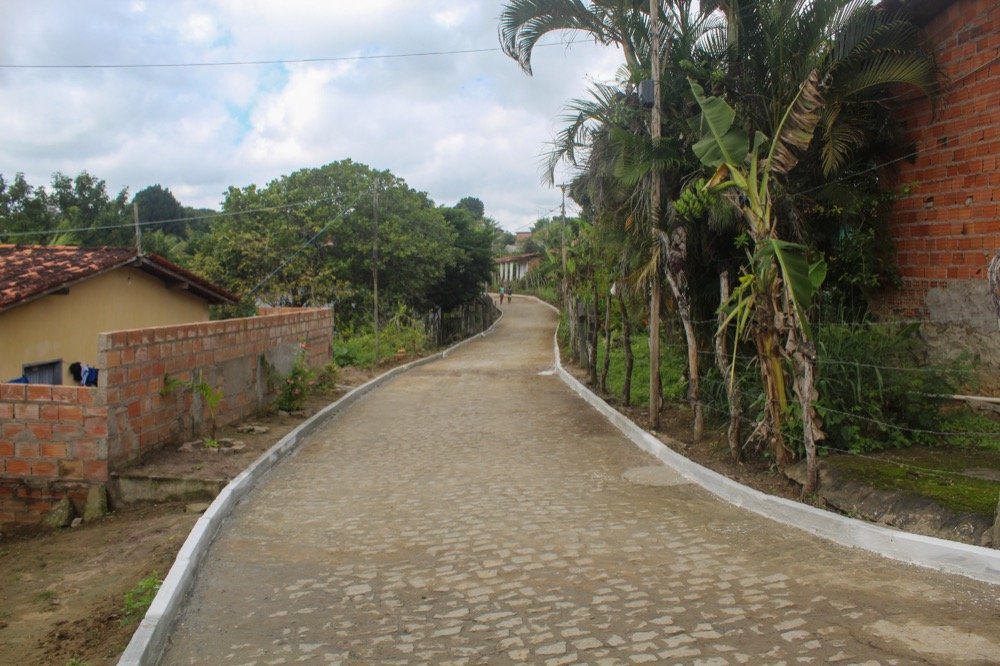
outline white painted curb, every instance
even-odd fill
[[[291,431],[237,476],[223,489],[196,523],[179,552],[151,605],[118,662],[118,666],[138,666],[157,663],[161,656],[170,630],[181,608],[184,599],[194,582],[196,571],[225,520],[239,501],[247,495],[266,473],[297,448],[301,439],[312,432],[332,416],[342,411],[365,395],[403,372],[447,356],[464,345],[491,334],[503,317],[502,313],[489,329],[432,355],[392,369],[349,392],[338,400],[325,407]]]
[[[554,338],[554,367],[557,375],[589,404],[606,418],[638,447],[654,456],[666,465],[721,499],[775,521],[816,535],[842,545],[859,548],[890,558],[948,573],[960,575],[1000,586],[1000,551],[912,533],[843,516],[804,504],[759,492],[685,458],[606,403],[562,367],[557,332]],[[556,308],[539,300],[543,304],[558,312]]]

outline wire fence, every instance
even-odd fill
[[[898,356],[845,357],[834,353],[820,353],[817,370],[828,374],[855,375],[854,382],[884,383],[904,387],[891,397],[912,400],[912,404],[902,411],[917,418],[908,422],[904,417],[894,421],[891,409],[882,410],[882,405],[821,401],[815,404],[821,418],[840,429],[861,433],[870,440],[884,439],[883,446],[873,446],[870,450],[889,450],[907,442],[935,443],[939,445],[969,445],[1000,449],[1000,422],[987,417],[973,421],[978,427],[952,427],[948,419],[935,421],[935,415],[949,410],[939,409],[946,402],[960,405],[960,399],[976,398],[925,388],[939,379],[961,379],[969,376],[973,371],[948,362],[938,363],[905,354]],[[699,348],[696,353],[700,364],[701,406],[725,420],[731,419],[724,386],[730,379],[719,375],[715,350]],[[578,337],[571,353],[574,360],[584,369],[590,372],[592,331],[598,329],[598,354],[595,361],[599,373],[604,363],[604,322],[598,320],[601,315],[590,308],[581,308],[576,312]],[[817,443],[817,450],[823,454],[841,454],[892,465],[921,473],[951,477],[962,475],[953,470],[915,465],[868,454],[864,445],[854,449],[849,441]],[[905,327],[915,325],[938,324],[929,320],[876,322],[829,322],[822,324],[832,329],[845,328],[881,337],[895,334]],[[756,431],[762,423],[764,409],[763,396],[750,391],[744,398],[752,407],[737,417],[747,433]],[[743,350],[726,356],[727,367],[754,382],[758,357]],[[687,343],[676,339],[661,340],[661,351],[674,356],[676,364],[686,367]],[[790,433],[783,433],[787,445],[802,452],[805,446],[804,437]],[[694,324],[714,332],[717,320],[699,320]],[[621,335],[615,335],[612,345],[621,346]],[[677,404],[689,404],[687,398],[673,398]],[[644,333],[640,331],[633,333],[633,342]],[[936,421],[945,427],[927,425]],[[924,414],[919,408],[930,405]],[[686,384],[685,377],[674,378]],[[633,388],[639,378],[633,377]]]

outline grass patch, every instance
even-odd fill
[[[426,331],[420,322],[405,323],[395,320],[379,332],[378,347],[378,357],[380,363],[394,358],[400,352],[408,355],[421,354],[429,348]],[[371,368],[375,366],[376,352],[376,342],[374,332],[368,331],[350,335],[334,343],[334,360],[338,366],[351,366],[363,368]]]
[[[155,573],[138,582],[135,586],[124,595],[123,612],[121,623],[125,625],[144,616],[161,586],[162,580]]]
[[[687,384],[685,373],[687,366],[686,357],[680,347],[664,342],[661,346],[660,368],[663,396],[666,401],[682,400],[686,394]],[[631,404],[635,406],[649,406],[649,359],[648,338],[641,335],[632,337],[632,349],[634,361],[631,389]],[[607,381],[608,390],[611,395],[621,398],[624,385],[625,371],[625,354],[620,343],[612,344],[611,359]],[[603,338],[598,341],[598,368],[602,367],[605,351]]]
[[[968,476],[968,470],[1000,470],[1000,450],[972,450],[953,447],[940,447],[888,452],[883,459],[865,458],[844,455],[832,456],[826,460],[828,464],[848,477],[878,489],[904,492],[933,500],[945,507],[960,512],[967,512],[990,517],[994,515],[1000,495],[1000,482]]]

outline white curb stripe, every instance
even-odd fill
[[[986,548],[908,532],[847,517],[804,504],[766,494],[746,486],[683,457],[609,405],[564,369],[561,362],[557,331],[553,339],[555,371],[564,382],[640,448],[721,499],[775,521],[813,534],[845,546],[859,548],[890,558],[948,573],[960,575],[1000,586],[1000,550]],[[556,308],[539,300],[543,304],[558,312]]]

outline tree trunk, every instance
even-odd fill
[[[660,318],[660,267],[658,263],[651,275],[652,283],[650,299],[649,326],[649,413],[650,429],[655,430],[659,429],[660,419],[661,380],[659,364],[660,356],[659,340]],[[651,77],[653,81],[653,103],[650,122],[650,134],[653,144],[657,144],[662,135],[661,104],[661,83],[659,13],[659,0],[649,0],[649,30]],[[662,192],[662,175],[658,167],[653,167],[650,173],[650,204],[649,209],[650,227],[654,234],[660,229],[661,200]]]
[[[730,361],[727,342],[727,332],[722,325],[726,315],[720,310],[718,316],[719,326],[714,337],[716,365],[723,379],[729,408],[729,423],[727,435],[728,443],[733,460],[739,463],[741,456],[741,427],[743,415],[741,395],[730,367]],[[730,296],[729,271],[723,271],[720,275],[720,303],[724,304],[728,302]]]
[[[806,481],[803,487],[802,496],[805,497],[815,492],[818,487],[818,472],[816,454],[816,442],[824,438],[821,421],[813,405],[819,396],[815,386],[816,351],[814,343],[805,340],[801,333],[801,327],[796,318],[796,326],[789,335],[787,349],[791,356],[796,373],[795,390],[801,408],[803,423],[803,436],[807,465]]]
[[[673,272],[669,267],[666,271],[666,277],[673,293],[684,330],[687,346],[689,379],[687,397],[694,415],[693,431],[692,435],[694,443],[700,441],[704,430],[704,421],[703,406],[700,399],[700,378],[698,356],[698,346],[691,315],[691,309],[687,291],[687,279],[683,271]]]
[[[622,342],[625,361],[624,376],[622,395],[623,404],[630,407],[631,399],[631,386],[634,363],[634,358],[632,350],[631,331],[631,324],[627,307],[622,290],[618,289],[617,297],[621,314],[622,322]]]
[[[754,336],[766,402],[767,421],[764,431],[778,469],[783,470],[793,459],[791,452],[786,448],[782,431],[785,410],[787,409],[787,382],[781,343],[782,339],[787,337],[788,329],[781,305],[781,282],[776,276],[777,269],[772,260],[770,285],[762,292],[758,311],[755,314],[756,328]]]
[[[570,358],[575,361],[579,360],[578,347],[578,324],[576,308],[576,302],[572,293],[568,293],[566,300],[567,307],[566,314],[568,326],[569,340]]]
[[[599,337],[599,316],[600,312],[599,307],[599,293],[596,279],[592,277],[593,316],[592,325],[589,330],[590,335],[588,351],[589,351],[589,366],[590,381],[591,385],[596,387],[598,383],[597,350],[597,345]]]
[[[607,394],[607,377],[609,372],[612,346],[611,331],[611,296],[607,295],[605,303],[605,321],[604,326],[605,354],[603,360],[603,364],[599,380],[599,390],[603,393]]]
[[[658,272],[653,275],[650,300],[649,331],[649,426],[651,430],[658,430],[660,423],[661,391],[661,377],[659,364],[660,356],[660,288]]]

